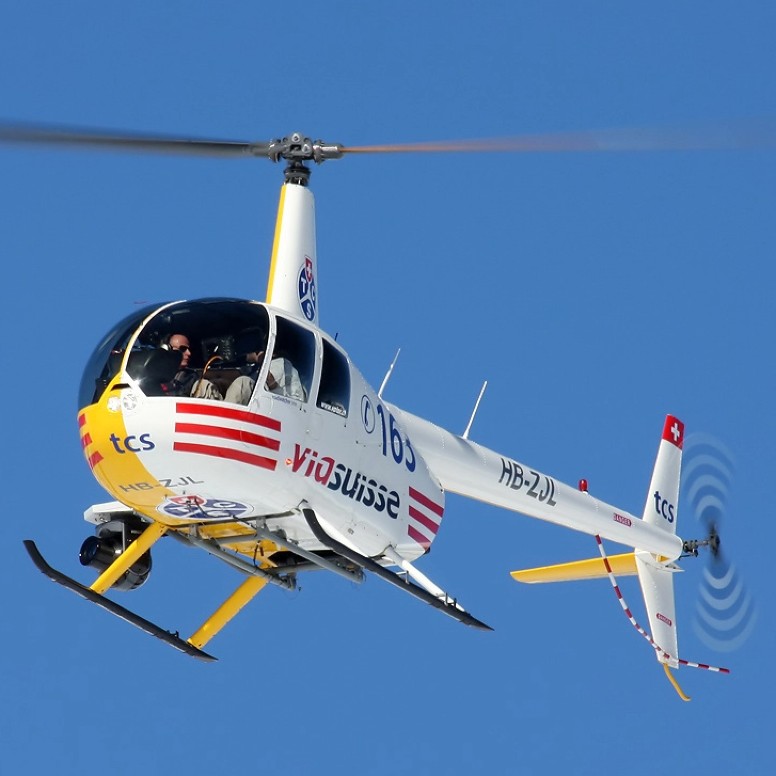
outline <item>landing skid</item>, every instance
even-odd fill
[[[177,634],[166,630],[72,579],[49,565],[38,549],[34,541],[30,540],[24,540],[24,545],[37,568],[50,579],[82,597],[168,644],[178,650],[203,661],[214,661],[218,659],[180,638]]]
[[[455,601],[447,596],[441,598],[380,565],[375,561],[352,550],[345,545],[328,535],[319,522],[313,510],[309,508],[303,508],[302,512],[310,528],[318,541],[346,559],[371,572],[393,585],[457,620],[467,625],[484,630],[493,630],[492,628],[471,615],[459,607]]]

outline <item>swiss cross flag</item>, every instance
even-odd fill
[[[682,448],[684,437],[684,425],[679,419],[669,414],[666,418],[662,439],[666,440],[680,449]]]

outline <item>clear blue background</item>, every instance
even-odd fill
[[[469,630],[371,578],[360,588],[324,574],[305,576],[298,594],[269,589],[209,645],[220,662],[200,665],[47,582],[28,561],[20,540],[34,537],[52,564],[88,582],[75,556],[90,528],[80,518],[85,507],[106,499],[82,460],[76,424],[76,394],[82,368],[100,335],[139,303],[213,295],[263,298],[282,169],[267,163],[0,147],[0,252],[3,269],[3,523],[0,768],[3,774],[272,773],[556,773],[771,772],[775,638],[773,622],[774,290],[776,155],[772,151],[354,157],[316,169],[321,317],[372,383],[378,386],[397,348],[403,349],[385,398],[458,432],[463,431],[483,379],[490,380],[471,438],[570,483],[587,476],[593,494],[640,515],[665,413],[724,442],[737,464],[722,536],[760,610],[753,636],[733,654],[712,653],[691,628],[702,559],[677,580],[683,657],[732,666],[730,677],[683,669],[678,676],[693,703],[678,700],[649,648],[626,622],[607,581],[539,588],[518,586],[507,574],[515,568],[596,555],[594,539],[451,496],[442,532],[420,568],[496,631]],[[0,1],[0,116],[12,120],[263,141],[296,130],[346,145],[691,123],[776,115],[776,6],[771,2],[402,2],[10,2]],[[237,583],[234,572],[203,555],[162,541],[150,583],[120,600],[155,621],[189,634]],[[682,536],[703,533],[689,509],[678,517]],[[637,587],[623,584],[630,603],[641,613]]]

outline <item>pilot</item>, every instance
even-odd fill
[[[184,334],[177,333],[170,336],[162,347],[169,350],[180,352],[181,359],[177,374],[170,382],[163,385],[164,390],[167,394],[219,400],[223,399],[221,392],[208,380],[203,377],[199,377],[197,370],[189,367],[189,361],[192,353],[189,338]]]
[[[236,347],[238,358],[244,360],[243,374],[236,378],[226,391],[225,401],[247,405],[253,392],[266,353],[267,335],[262,329],[254,328],[241,333],[237,338]],[[271,360],[266,382],[266,387],[270,392],[303,401],[307,398],[298,372],[289,359],[277,355]]]

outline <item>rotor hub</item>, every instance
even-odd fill
[[[285,181],[302,185],[308,185],[310,170],[305,163],[313,162],[320,164],[329,159],[340,159],[343,155],[342,145],[338,144],[327,144],[320,140],[314,141],[300,133],[292,133],[286,137],[270,141],[267,151],[267,155],[274,163],[283,159],[289,163],[285,171]]]
[[[711,553],[713,557],[717,557],[719,553],[721,541],[715,526],[712,526],[709,534],[706,539],[698,540],[685,540],[683,544],[683,552],[687,555],[697,557],[700,548],[707,547]]]

